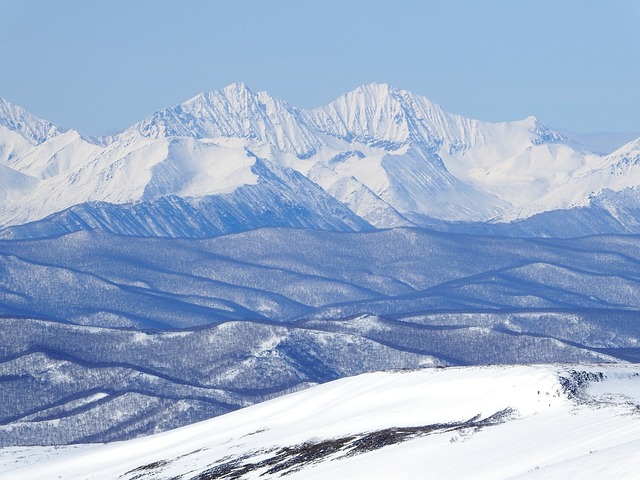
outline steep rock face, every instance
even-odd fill
[[[397,149],[408,143],[410,135],[410,129],[405,111],[395,95],[396,91],[392,91],[388,85],[374,85],[363,86],[339,98],[325,107],[305,112],[305,118],[320,132],[351,142],[358,142],[391,150]]]
[[[533,145],[564,140],[562,136],[546,127],[533,116],[522,121],[494,124],[480,121],[445,112],[440,106],[425,98],[385,84],[368,84],[360,87],[342,96],[327,106],[303,112],[306,120],[320,132],[339,138],[371,145],[384,147],[388,151],[397,149],[411,142],[419,142],[435,152],[443,148],[452,152],[493,145],[500,139],[508,147],[507,137],[517,133],[528,138]]]
[[[572,143],[547,127],[533,116],[520,121],[492,124],[447,113],[442,108],[426,99],[386,85],[373,84],[358,88],[325,107],[306,112],[306,118],[319,131],[335,137],[384,149],[387,156],[404,155],[405,159],[394,163],[412,170],[414,181],[406,175],[387,182],[391,189],[399,190],[418,181],[417,188],[395,198],[384,198],[406,216],[409,212],[450,220],[485,220],[493,216],[504,215],[512,219],[555,208],[564,208],[585,201],[588,196],[579,185],[571,191],[561,188],[567,180],[595,168],[600,157],[575,148]],[[395,176],[384,163],[379,176]],[[376,190],[372,182],[359,175],[360,179],[380,195],[383,189]],[[414,200],[419,205],[410,207],[405,202]],[[451,208],[434,202],[435,197]],[[428,162],[417,162],[422,158]]]
[[[480,122],[445,113],[442,108],[426,99],[384,84],[372,84],[360,87],[324,107],[304,112],[306,120],[322,133],[352,144],[362,144],[374,151],[344,157],[328,162],[328,166],[341,175],[352,175],[404,216],[413,220],[423,216],[452,220],[487,220],[511,205],[490,194],[477,189],[453,176],[438,153],[440,149],[456,151],[468,148],[477,140]]]

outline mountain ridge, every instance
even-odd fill
[[[323,107],[302,111],[263,92],[256,93],[240,82],[213,92],[201,93],[176,106],[163,109],[114,136],[93,139],[71,131],[64,131],[4,101],[0,116],[0,180],[0,225],[6,227],[28,223],[88,202],[106,202],[118,206],[152,201],[172,195],[184,198],[219,196],[259,182],[259,177],[248,170],[247,151],[280,167],[300,173],[321,188],[324,195],[345,205],[366,224],[382,228],[404,225],[430,226],[431,220],[461,222],[510,222],[558,209],[570,217],[572,208],[585,206],[606,189],[617,191],[640,185],[637,139],[606,156],[591,153],[532,117],[514,122],[488,123],[448,113],[432,101],[386,84],[363,85]],[[304,205],[311,200],[303,196],[289,200]],[[260,207],[247,198],[248,212]],[[309,223],[309,219],[297,218],[294,223]],[[287,224],[282,218],[277,225]]]
[[[24,108],[13,104],[6,100],[0,97],[0,125],[12,130],[20,133],[25,138],[29,140],[34,144],[39,144],[64,132],[65,130],[45,120],[43,120],[31,114]]]

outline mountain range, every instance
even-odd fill
[[[517,122],[489,123],[450,114],[429,100],[381,83],[362,86],[322,108],[302,110],[238,83],[153,114],[115,136],[92,138],[36,118],[23,109],[0,99],[0,446],[53,445],[124,440],[186,425],[334,379],[379,370],[480,365],[568,362],[609,363],[640,362],[640,138],[608,153],[597,153],[530,117]],[[463,428],[476,428],[488,417],[478,417]],[[144,472],[136,470],[129,477],[144,478]]]
[[[300,110],[263,92],[256,93],[243,84],[232,84],[219,91],[201,94],[177,106],[161,110],[116,135],[92,139],[73,130],[65,130],[33,116],[6,101],[0,101],[0,224],[5,238],[29,238],[97,228],[120,234],[147,236],[205,237],[269,226],[285,226],[347,231],[413,226],[442,229],[457,228],[462,223],[470,229],[514,227],[514,232],[572,237],[580,233],[586,212],[597,234],[640,232],[640,226],[624,213],[639,206],[640,138],[604,156],[546,127],[533,116],[516,122],[488,123],[451,114],[425,98],[384,84],[372,84],[357,88],[322,108]],[[536,216],[548,214],[555,220],[539,222]],[[548,231],[536,231],[541,222]]]

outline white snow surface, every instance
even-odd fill
[[[240,187],[259,183],[259,178],[251,171],[254,155],[306,175],[371,224],[384,228],[419,223],[426,217],[460,221],[511,220],[550,210],[589,204],[590,198],[606,189],[616,191],[640,185],[637,140],[606,156],[594,153],[544,126],[534,116],[515,122],[489,123],[450,114],[426,98],[381,83],[361,86],[324,107],[308,110],[298,109],[263,92],[255,92],[239,82],[213,92],[200,94],[179,105],[162,110],[110,138],[90,139],[72,130],[66,132],[1,99],[0,105],[0,226],[16,225],[36,220],[82,202],[101,201],[117,204],[137,202],[169,195],[196,197],[232,192]]]
[[[519,366],[469,367],[371,373],[334,381],[180,429],[126,442],[82,447],[67,447],[53,452],[39,447],[0,449],[0,474],[6,479],[124,479],[213,478],[211,469],[233,464],[250,467],[239,478],[279,478],[283,474],[292,479],[404,479],[427,478],[450,479],[567,479],[637,478],[640,465],[640,371],[633,365],[549,366]],[[358,451],[353,442],[384,429],[432,426],[404,440]],[[267,474],[278,454],[289,460],[296,458],[292,450],[331,445],[331,439],[342,447]],[[560,379],[590,378],[571,396]],[[256,465],[259,461],[273,462],[269,465]],[[208,471],[210,476],[197,476]]]

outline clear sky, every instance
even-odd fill
[[[517,120],[533,114],[548,125],[581,132],[640,131],[640,0],[321,0],[231,0],[225,1],[169,0],[0,0],[0,96],[52,122],[93,135],[117,132],[161,108],[181,102],[202,91],[213,91],[233,82],[243,82],[256,91],[264,90],[302,109],[321,106],[361,84],[382,81],[427,97],[448,111],[488,121]]]

